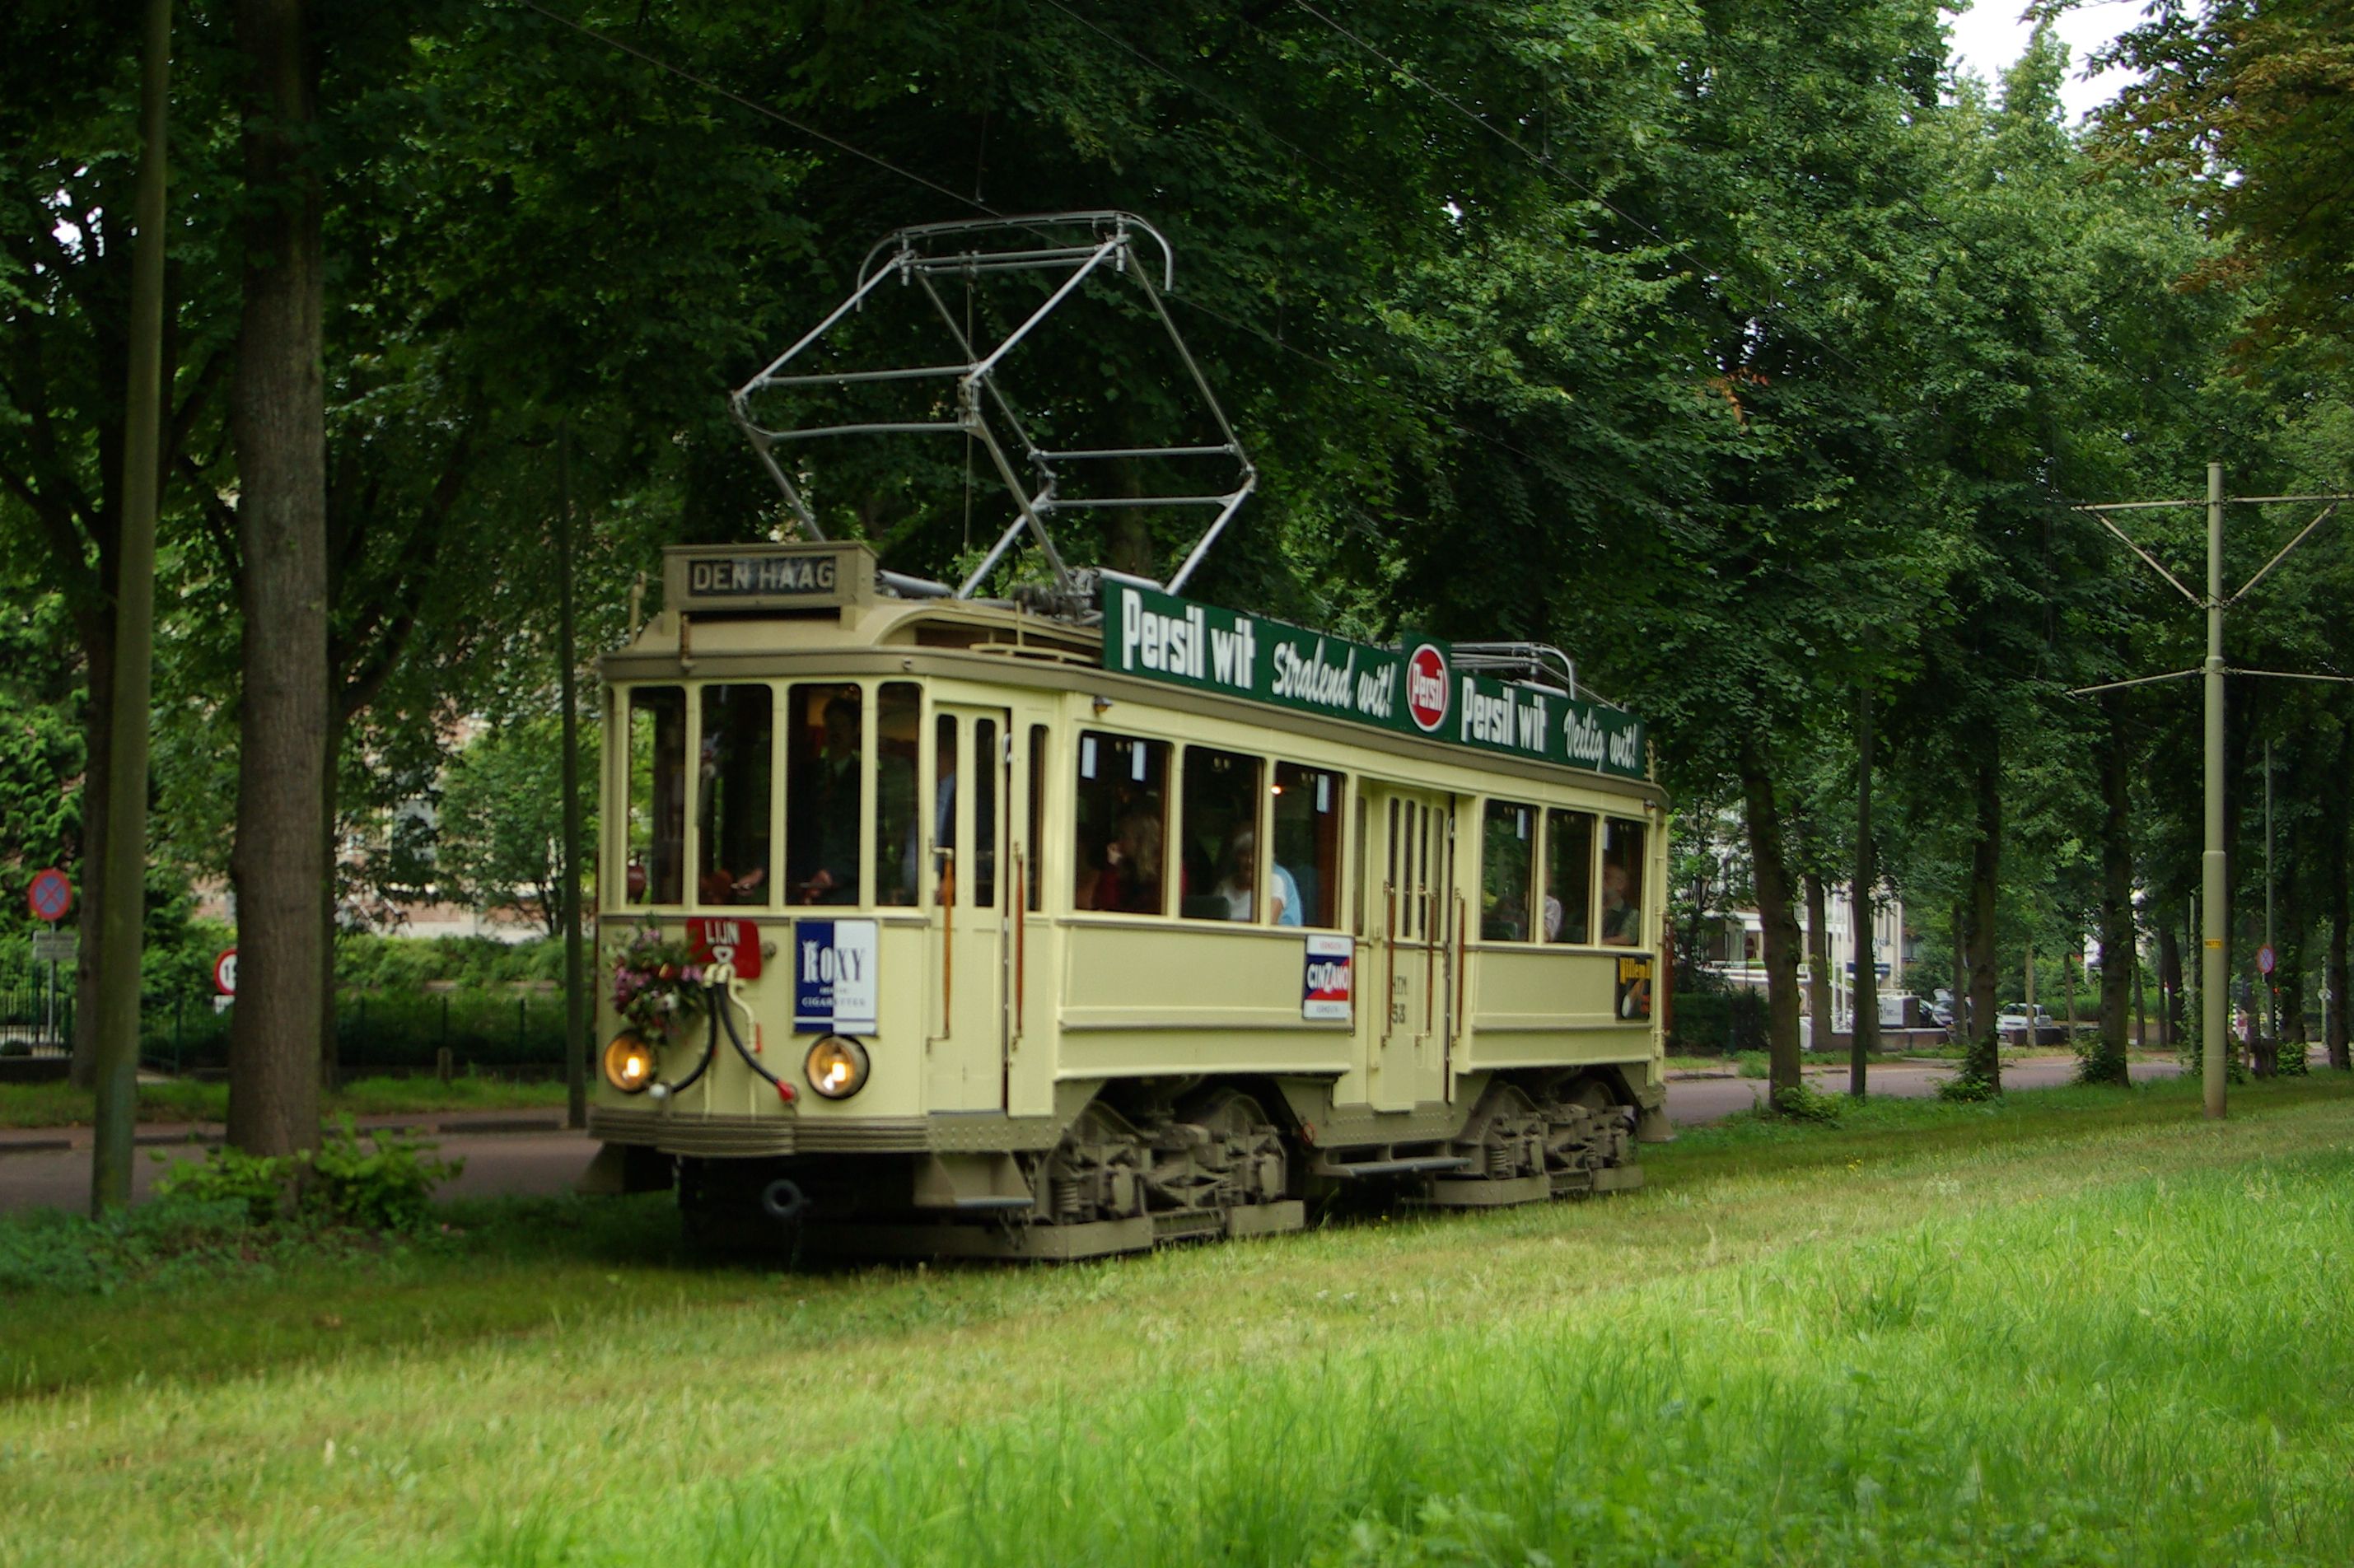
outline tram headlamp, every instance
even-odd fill
[[[610,1042],[602,1055],[602,1071],[609,1084],[620,1092],[633,1094],[644,1091],[652,1082],[655,1069],[654,1050],[636,1033],[625,1031]]]
[[[829,1033],[812,1045],[805,1059],[805,1075],[813,1092],[826,1099],[842,1100],[855,1095],[865,1084],[871,1067],[867,1052],[856,1040]]]

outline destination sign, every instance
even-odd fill
[[[875,557],[868,546],[852,543],[673,546],[666,550],[666,604],[697,613],[836,607],[872,597]]]
[[[1522,758],[1635,779],[1646,776],[1643,725],[1636,715],[1607,705],[1455,670],[1450,645],[1437,639],[1409,638],[1401,649],[1379,648],[1108,580],[1103,587],[1103,664],[1106,669]]]

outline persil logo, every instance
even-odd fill
[[[1441,651],[1428,643],[1418,646],[1408,658],[1406,668],[1406,704],[1408,714],[1422,732],[1437,733],[1446,722],[1449,701],[1447,663]]]

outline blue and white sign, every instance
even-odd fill
[[[834,920],[800,919],[793,926],[794,1026],[797,1033],[872,1033],[876,1030],[878,924],[875,920]]]
[[[1304,1019],[1345,1022],[1352,1018],[1353,983],[1352,938],[1345,934],[1312,934],[1306,937],[1301,1014]]]

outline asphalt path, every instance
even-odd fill
[[[442,1192],[447,1195],[545,1195],[567,1192],[585,1171],[598,1147],[582,1133],[562,1130],[543,1118],[546,1130],[512,1130],[526,1118],[485,1117],[477,1123],[442,1118],[429,1134],[445,1156],[463,1157],[465,1171]],[[89,1202],[91,1155],[87,1127],[0,1132],[0,1212],[50,1208],[81,1210]],[[1667,1105],[1671,1122],[1685,1126],[1705,1123],[1755,1107],[1765,1095],[1764,1080],[1694,1075],[1670,1080]],[[154,1181],[174,1162],[201,1156],[205,1146],[162,1129],[144,1129],[133,1172],[135,1201],[150,1197]],[[1874,1065],[1870,1071],[1870,1093],[1902,1097],[1925,1097],[1957,1069],[1953,1063]],[[2003,1065],[2005,1088],[2024,1090],[2066,1084],[2075,1072],[2073,1056],[2057,1056]],[[1844,1092],[1848,1075],[1844,1064],[1808,1068],[1807,1080],[1826,1092]],[[2174,1075],[2180,1070],[2171,1061],[2137,1062],[2131,1069],[2136,1082]]]
[[[1670,1080],[1666,1109],[1672,1123],[1681,1126],[1703,1124],[1753,1107],[1764,1100],[1766,1081],[1729,1076],[1691,1076]],[[1916,1098],[1934,1096],[1937,1085],[1958,1073],[1957,1062],[1874,1064],[1868,1070],[1867,1089],[1873,1096]],[[2054,1087],[2072,1082],[2077,1067],[2073,1054],[2003,1063],[2000,1075],[2006,1091]],[[1844,1094],[1850,1078],[1845,1063],[1807,1066],[1806,1082],[1822,1092]],[[2136,1083],[2179,1075],[2179,1066],[2171,1061],[2134,1062],[2128,1070]]]

